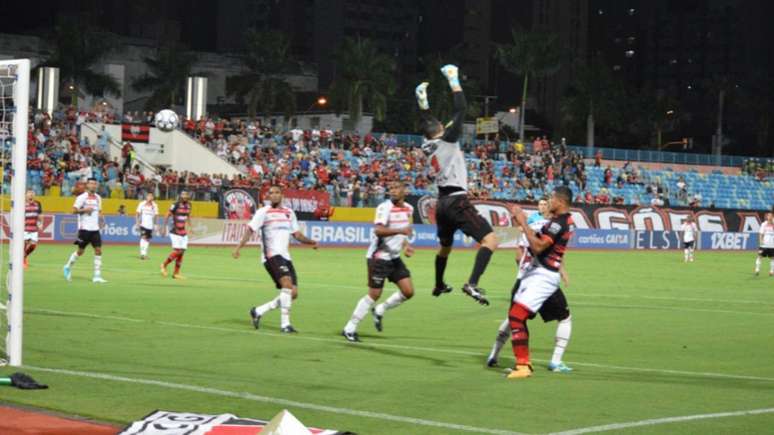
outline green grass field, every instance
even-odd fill
[[[774,421],[774,278],[752,276],[754,254],[698,252],[696,263],[684,265],[678,252],[569,252],[567,265],[572,281],[566,291],[573,313],[573,335],[565,360],[576,370],[570,375],[553,374],[544,369],[553,346],[554,323],[530,322],[531,344],[537,370],[531,379],[507,382],[502,371],[484,368],[484,358],[506,313],[514,272],[512,251],[497,252],[482,282],[493,304],[482,308],[457,290],[438,299],[431,297],[433,251],[420,251],[406,262],[413,273],[417,296],[385,316],[385,332],[376,334],[369,316],[361,324],[362,344],[350,344],[338,335],[365,289],[364,249],[296,249],[293,254],[300,281],[300,297],[292,308],[293,325],[301,332],[296,336],[279,335],[279,311],[266,315],[258,332],[249,323],[248,309],[277,295],[254,250],[246,251],[240,260],[232,260],[229,249],[193,248],[186,255],[184,282],[160,278],[157,266],[169,249],[156,244],[151,247],[151,261],[138,261],[135,247],[106,246],[104,258],[105,285],[91,284],[91,253],[87,253],[75,267],[71,284],[63,280],[60,269],[72,247],[61,245],[40,246],[26,275],[24,370],[51,388],[44,391],[0,390],[0,401],[29,405],[122,424],[142,417],[154,409],[218,413],[268,419],[286,407],[307,425],[371,434],[544,433],[662,418],[765,409],[762,413],[652,424],[619,430],[626,433],[771,433]],[[455,288],[465,280],[473,260],[473,251],[453,253],[447,274]],[[513,364],[509,344],[500,360],[503,367]],[[386,287],[384,299],[395,289]]]

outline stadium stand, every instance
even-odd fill
[[[79,128],[86,121],[115,122],[111,116],[91,113],[78,113],[71,109],[53,114],[53,119],[41,113],[34,114],[35,129],[30,133],[28,184],[39,194],[73,195],[85,177],[94,176],[101,181],[103,195],[116,198],[138,198],[151,191],[161,199],[175,197],[181,189],[191,190],[197,200],[218,200],[220,192],[228,187],[259,188],[274,183],[295,189],[327,190],[334,206],[374,206],[385,199],[384,181],[397,178],[406,181],[413,195],[433,194],[432,178],[427,158],[419,148],[415,137],[386,134],[358,136],[324,129],[279,131],[255,121],[220,119],[184,120],[181,128],[221,158],[237,166],[243,174],[233,177],[217,174],[197,174],[172,170],[145,177],[133,163],[131,144],[125,144],[121,161],[106,159],[106,140],[100,139],[95,145],[79,138]],[[535,201],[559,184],[571,186],[577,203],[767,209],[774,198],[774,160],[749,159],[743,162],[739,176],[717,168],[709,172],[674,170],[668,166],[657,169],[645,167],[641,162],[627,162],[621,167],[604,164],[601,152],[591,159],[583,158],[583,148],[550,143],[544,139],[537,139],[526,147],[490,143],[466,146],[471,193],[479,198]],[[152,120],[152,113],[128,113],[123,116],[122,122],[146,123]]]

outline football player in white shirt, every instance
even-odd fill
[[[771,258],[769,276],[774,276],[774,213],[766,213],[765,217],[766,217],[765,221],[761,224],[759,232],[759,249],[755,264],[755,271],[756,277],[760,272],[760,267],[763,257]]]
[[[102,215],[101,198],[96,192],[98,185],[95,178],[88,178],[86,185],[86,191],[78,196],[75,201],[73,207],[73,211],[78,217],[78,233],[77,238],[74,244],[78,246],[76,252],[72,253],[68,261],[63,268],[64,276],[67,281],[71,281],[71,268],[78,258],[83,255],[86,246],[92,245],[94,252],[94,272],[92,281],[95,283],[103,283],[108,282],[101,277],[102,251],[101,247],[102,245],[100,230],[104,223]]]
[[[374,222],[375,227],[371,235],[371,242],[366,256],[368,271],[368,294],[361,298],[341,334],[350,342],[360,342],[357,330],[358,324],[370,310],[372,314],[377,331],[382,332],[382,321],[386,310],[395,308],[413,296],[414,290],[409,271],[401,258],[401,251],[409,258],[414,252],[408,239],[412,233],[413,207],[405,202],[406,191],[404,183],[394,180],[389,187],[390,199],[383,202],[377,207]],[[371,308],[380,297],[386,280],[395,283],[399,289],[383,303]]]
[[[453,290],[444,282],[444,275],[449,256],[452,250],[455,231],[460,230],[480,244],[469,280],[462,287],[462,291],[482,305],[490,305],[478,283],[499,243],[491,226],[477,211],[470,201],[467,192],[468,186],[467,167],[464,154],[460,147],[459,141],[462,134],[466,110],[466,100],[459,81],[458,68],[453,65],[446,65],[440,69],[448,81],[453,94],[454,104],[454,118],[446,127],[430,114],[426,81],[418,85],[415,91],[422,119],[421,128],[423,135],[422,151],[430,156],[430,163],[439,192],[435,215],[440,248],[435,260],[435,286],[432,293],[435,297]]]
[[[155,224],[155,219],[159,212],[158,204],[154,202],[154,193],[147,193],[146,200],[139,203],[136,212],[136,225],[140,232],[140,257],[143,261],[148,258],[148,251]]]
[[[691,262],[695,261],[694,255],[695,243],[698,237],[698,228],[694,220],[693,216],[688,216],[686,222],[682,225],[681,230],[683,234],[684,262]]]
[[[555,335],[555,341],[554,352],[548,366],[549,371],[559,373],[568,373],[573,370],[561,360],[571,337],[572,323],[570,312],[566,298],[560,287],[541,307],[538,312],[545,323],[557,319],[557,327]],[[510,320],[506,317],[499,327],[497,336],[487,360],[487,367],[496,367],[499,354],[503,346],[511,337]],[[523,233],[517,249],[517,260],[518,268],[517,279],[512,291],[512,295],[519,289],[521,276],[532,260],[528,250],[530,243]],[[549,222],[551,217],[547,200],[540,200],[538,204],[538,212],[529,216],[528,224],[534,231],[539,232],[545,224]],[[560,273],[564,286],[569,286],[569,278],[562,262]]]
[[[279,186],[272,186],[268,192],[269,205],[259,208],[247,226],[247,230],[232,255],[237,260],[240,256],[240,251],[255,233],[261,233],[261,261],[280,292],[279,296],[260,306],[251,308],[249,312],[254,328],[259,329],[261,317],[273,309],[280,308],[281,312],[281,333],[295,333],[299,332],[290,324],[290,313],[292,301],[298,297],[297,278],[289,251],[290,237],[292,236],[301,243],[311,245],[316,250],[318,246],[316,241],[306,237],[300,230],[296,216],[293,210],[282,206],[283,195]]]

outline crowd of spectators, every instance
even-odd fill
[[[752,158],[744,160],[742,167],[742,173],[752,176],[761,181],[765,181],[773,176],[774,176],[774,159],[767,159]]]
[[[359,136],[327,128],[281,131],[258,120],[210,118],[196,122],[183,119],[181,128],[193,138],[212,151],[214,155],[233,164],[241,175],[199,174],[168,169],[147,177],[136,164],[131,143],[123,143],[120,158],[109,159],[108,149],[115,140],[102,128],[94,145],[79,133],[83,122],[115,122],[116,118],[107,112],[78,112],[68,109],[49,115],[37,112],[32,115],[28,154],[29,184],[39,194],[46,194],[55,186],[59,186],[62,195],[71,195],[81,190],[83,181],[90,176],[98,179],[102,195],[117,198],[140,198],[150,191],[160,198],[175,198],[182,189],[191,191],[196,200],[218,200],[222,191],[229,188],[262,189],[274,183],[290,189],[323,191],[329,193],[333,206],[374,206],[386,198],[385,185],[388,180],[400,179],[409,184],[411,194],[434,194],[433,173],[427,157],[418,146],[400,142],[397,136],[389,134]],[[673,205],[701,206],[701,194],[693,194],[683,177],[676,184],[662,183],[658,176],[651,179],[629,161],[621,168],[603,167],[600,153],[588,162],[594,170],[587,170],[587,160],[561,143],[556,144],[538,136],[527,148],[520,144],[484,143],[466,147],[471,196],[482,199],[514,199],[524,201],[537,201],[558,184],[571,186],[576,193],[575,202],[579,204],[668,206]],[[774,167],[773,161],[762,162],[752,159],[745,162],[744,172],[751,174],[769,173]],[[121,117],[122,122],[147,124],[153,121],[153,112],[128,112]]]

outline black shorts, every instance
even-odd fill
[[[264,266],[274,282],[277,289],[281,289],[283,288],[280,283],[280,278],[287,276],[291,278],[293,287],[297,286],[297,276],[292,262],[286,259],[280,255],[276,255],[267,259]]]
[[[100,248],[102,244],[100,232],[98,231],[79,230],[78,233],[77,238],[73,243],[83,250],[86,246],[91,245],[95,248]]]
[[[759,248],[758,252],[758,256],[770,258],[774,258],[774,248]]]
[[[454,237],[454,233],[459,230],[480,243],[485,236],[493,231],[491,226],[478,212],[465,194],[449,195],[439,198],[436,207],[436,215],[437,233],[441,246],[449,247],[453,245]]]
[[[570,316],[570,312],[566,298],[561,288],[558,288],[543,304],[538,311],[544,322],[559,321],[566,319]],[[520,284],[520,280],[517,280],[511,292],[511,301],[518,290]],[[532,319],[536,316],[536,313],[532,313],[529,318]]]
[[[143,238],[147,240],[151,240],[153,230],[142,227],[140,227],[141,238]]]
[[[692,242],[683,242],[683,245],[684,249],[694,248],[695,241],[690,241]]]
[[[410,273],[401,258],[398,258],[393,260],[367,259],[368,273],[368,284],[369,288],[382,289],[386,279],[391,282],[396,283],[403,279],[410,277]]]

